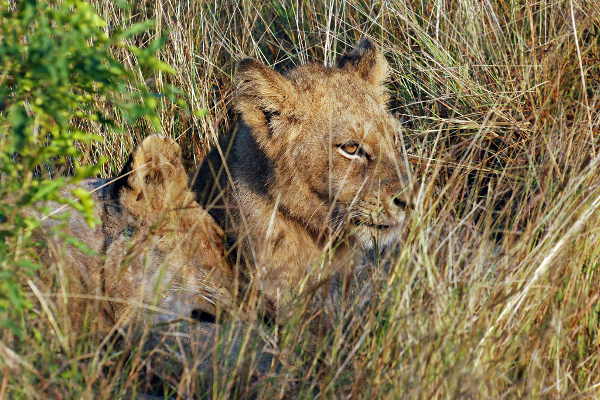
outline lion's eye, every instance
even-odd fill
[[[349,142],[337,146],[339,153],[346,158],[350,159],[365,158],[370,159],[366,153],[362,148],[359,143],[351,141],[353,142]]]
[[[344,152],[350,155],[355,155],[358,151],[359,149],[359,145],[355,143],[349,143],[345,144],[341,147]]]
[[[348,142],[337,146],[338,148],[338,152],[343,156],[350,159],[357,158],[360,156],[361,151],[360,146],[358,143],[354,142]]]

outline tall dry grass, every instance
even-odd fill
[[[153,354],[136,335],[126,335],[116,345],[111,337],[69,332],[68,315],[60,315],[56,297],[43,297],[33,331],[45,340],[32,340],[28,348],[2,349],[5,361],[0,382],[0,398],[128,398],[140,392],[183,398],[386,398],[599,398],[600,390],[600,13],[595,2],[550,0],[531,2],[494,0],[426,1],[240,1],[140,0],[129,10],[118,9],[112,1],[93,1],[111,28],[148,18],[156,19],[156,35],[169,35],[161,58],[178,70],[176,75],[142,76],[158,95],[166,82],[179,85],[194,110],[207,109],[206,116],[190,115],[165,101],[162,116],[165,133],[179,140],[189,166],[197,164],[219,135],[231,129],[235,121],[230,109],[235,62],[248,55],[283,69],[310,61],[330,63],[361,36],[371,36],[382,48],[392,68],[390,109],[404,122],[401,139],[422,189],[403,244],[383,258],[368,262],[357,285],[370,284],[371,298],[365,305],[350,295],[334,312],[324,308],[320,314],[303,299],[284,325],[241,326],[229,321],[215,332],[213,341],[168,338]],[[89,162],[108,155],[104,174],[116,173],[130,151],[150,129],[143,126],[126,126],[126,135],[105,134],[104,144],[88,149]],[[214,328],[188,326],[181,329],[196,339],[195,330]],[[135,60],[127,56],[124,61],[135,66]]]

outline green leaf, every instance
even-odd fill
[[[56,180],[44,181],[40,182],[40,184],[32,190],[33,192],[32,196],[28,199],[28,203],[31,204],[44,200],[46,200],[53,194],[60,190],[64,183],[64,178],[57,178]]]
[[[193,115],[199,118],[203,118],[208,114],[208,110],[206,109],[198,109],[194,111],[193,110]]]
[[[87,255],[92,256],[97,255],[97,253],[87,245],[87,244],[80,240],[76,238],[72,237],[69,237],[65,239],[65,243],[74,247],[83,253]]]
[[[29,137],[27,127],[29,123],[29,119],[24,108],[21,104],[15,104],[8,109],[8,121],[10,122],[13,141],[11,146],[7,149],[10,152],[22,152],[28,142]]]
[[[94,202],[92,196],[90,192],[82,188],[76,188],[72,190],[72,193],[76,198],[78,200],[81,207],[77,207],[78,211],[82,213],[87,223],[90,227],[94,228],[98,222],[94,214],[95,211],[94,206]]]
[[[155,22],[152,20],[142,22],[138,23],[132,25],[126,29],[116,34],[115,37],[116,40],[123,40],[147,31],[155,25]]]
[[[40,269],[40,266],[30,260],[26,259],[20,259],[22,260],[18,260],[15,264],[16,266],[23,269],[23,270],[32,272]]]

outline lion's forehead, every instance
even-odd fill
[[[375,88],[363,80],[358,78],[354,75],[334,68],[330,68],[315,64],[308,64],[296,68],[287,74],[298,90],[298,94],[305,100],[301,104],[312,105],[328,105],[330,110],[351,107],[365,110],[369,110],[375,113],[382,113],[382,106],[377,97],[377,93]]]
[[[337,131],[344,130],[348,133],[368,137],[389,136],[394,134],[395,128],[393,118],[377,96],[375,89],[364,81],[344,72],[314,64],[309,64],[290,71],[290,77],[298,90],[294,111],[296,118],[314,124],[320,124]]]

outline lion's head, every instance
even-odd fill
[[[388,74],[388,65],[384,57],[369,40],[362,39],[354,49],[340,58],[336,67],[326,67],[316,63],[299,66],[285,74],[281,74],[253,59],[242,60],[238,74],[238,95],[236,105],[244,123],[250,128],[261,149],[272,162],[274,173],[269,182],[269,193],[281,210],[303,223],[315,233],[349,231],[366,247],[372,246],[374,237],[380,242],[386,242],[397,236],[408,210],[413,204],[409,169],[396,149],[398,123],[386,108],[387,94],[384,84]]]

